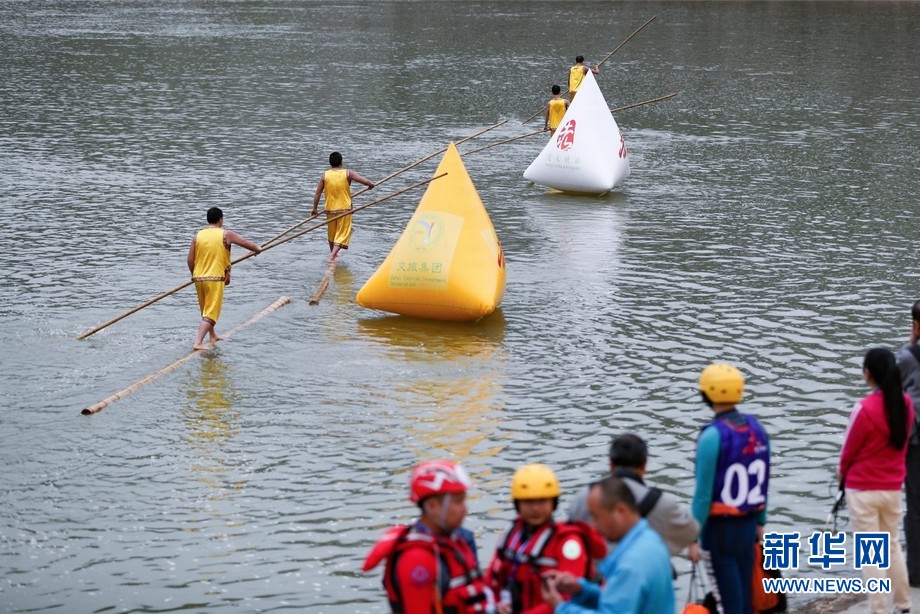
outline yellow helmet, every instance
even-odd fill
[[[560,495],[559,481],[553,471],[547,466],[540,464],[529,464],[518,469],[512,478],[511,495],[512,500],[556,498]]]
[[[744,378],[741,372],[734,366],[724,363],[713,363],[704,369],[699,378],[699,390],[706,395],[712,403],[737,403],[742,399],[744,384]]]

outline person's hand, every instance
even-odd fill
[[[513,608],[511,603],[502,602],[498,603],[496,608],[497,614],[513,614]]]
[[[757,538],[758,542],[762,543],[764,541],[764,537],[765,529],[763,525],[757,525]]]
[[[374,188],[376,184],[372,182],[371,182],[368,187],[368,189],[372,189]]]
[[[318,214],[318,210],[317,208],[313,208],[311,214],[313,216],[319,215]]]
[[[561,572],[557,570],[548,570],[540,576],[556,587],[560,591],[572,594],[580,593],[581,587],[579,578],[568,572]]]
[[[544,602],[552,609],[564,601],[563,597],[558,591],[555,582],[544,575],[542,578],[541,587],[541,591]]]
[[[688,547],[688,556],[689,560],[693,563],[698,563],[701,559],[701,552],[699,542],[695,542]]]

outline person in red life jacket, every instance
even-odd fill
[[[552,608],[543,600],[541,574],[550,570],[568,572],[576,577],[589,578],[594,575],[594,561],[606,555],[606,544],[600,534],[584,522],[558,523],[552,518],[561,492],[557,478],[551,469],[541,464],[529,464],[517,470],[512,478],[511,495],[518,515],[500,541],[486,575],[486,581],[493,592],[501,597],[497,610],[499,614],[551,614]]]
[[[703,400],[715,413],[714,419],[701,430],[697,443],[696,464],[696,483],[691,509],[701,528],[699,542],[689,546],[688,555],[693,563],[703,559],[720,612],[727,614],[749,614],[753,611],[752,594],[752,579],[755,543],[763,539],[770,472],[770,448],[767,434],[757,419],[752,415],[739,412],[735,407],[743,395],[744,377],[736,367],[722,363],[714,363],[705,368],[699,377],[699,388]]]
[[[363,570],[368,571],[386,560],[383,582],[392,611],[401,614],[465,614],[494,612],[494,598],[482,579],[473,549],[460,531],[466,512],[466,492],[471,486],[470,478],[462,466],[449,461],[426,461],[414,467],[410,476],[410,500],[421,508],[420,518],[413,525],[392,527],[375,544],[364,563]]]

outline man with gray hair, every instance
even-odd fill
[[[625,481],[615,476],[609,476],[591,486],[588,499],[588,508],[593,524],[606,540],[618,543],[617,547],[600,562],[598,570],[605,580],[603,587],[569,573],[553,570],[544,572],[545,583],[543,590],[544,601],[558,614],[572,614],[589,611],[612,612],[619,614],[673,614],[675,610],[675,599],[670,558],[667,549],[659,536],[640,515],[634,498]],[[559,590],[571,594],[571,601],[564,602]]]
[[[699,524],[693,516],[688,505],[679,501],[677,497],[652,486],[646,485],[644,481],[648,456],[647,446],[639,436],[631,433],[624,433],[613,438],[609,451],[610,473],[622,479],[633,495],[638,511],[663,540],[671,556],[675,556],[695,541],[699,531]],[[587,505],[589,488],[585,487],[569,504],[568,515],[570,520],[589,521]]]
[[[909,341],[896,354],[896,361],[901,373],[904,391],[912,399],[915,410],[915,422],[911,428],[907,456],[907,472],[905,481],[906,503],[906,511],[904,523],[906,538],[906,559],[910,586],[920,587],[920,347],[917,342],[920,338],[920,301],[916,301],[911,308],[912,321]]]

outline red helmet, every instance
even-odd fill
[[[472,486],[469,475],[461,465],[450,461],[437,460],[419,463],[412,470],[410,478],[410,501],[417,503],[432,495],[452,493],[464,493]]]

